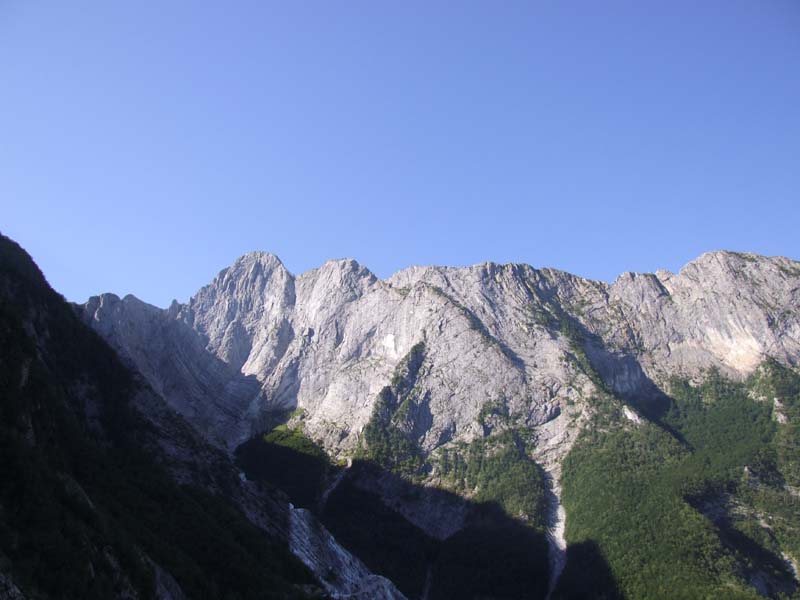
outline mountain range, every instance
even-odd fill
[[[382,280],[353,260],[334,260],[300,275],[291,274],[276,256],[258,251],[244,255],[183,304],[160,308],[109,292],[71,306],[53,292],[25,252],[5,237],[2,252],[4,437],[19,464],[5,475],[0,506],[0,587],[10,597],[196,597],[527,598],[797,598],[800,545],[800,263],[786,258],[722,251],[704,254],[677,272],[623,273],[611,284],[531,265],[485,263],[469,267],[411,267]],[[74,594],[41,580],[59,560],[34,551],[42,545],[11,509],[24,510],[18,480],[35,462],[46,477],[26,494],[50,493],[54,511],[74,525]],[[152,515],[190,502],[199,512],[190,521],[216,526],[173,531]],[[237,564],[223,567],[197,549],[217,545]],[[254,578],[234,590],[232,568]],[[250,574],[266,555],[270,566]],[[102,483],[108,471],[122,480]]]

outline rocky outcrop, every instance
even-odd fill
[[[360,600],[405,600],[405,596],[396,589],[393,583],[384,577],[372,574],[361,561],[342,547],[308,510],[292,507],[290,517],[290,548],[315,574],[332,598],[348,598]]]
[[[255,377],[248,377],[207,349],[205,338],[178,318],[175,308],[164,311],[140,301],[131,295],[121,299],[112,293],[92,298],[84,307],[83,318],[115,348],[123,359],[144,377],[155,392],[168,400],[171,407],[192,423],[195,428],[216,444],[225,445],[226,441],[246,438],[251,429],[250,423],[258,416],[248,413],[251,404],[257,401],[261,387]]]
[[[672,374],[696,377],[703,369],[718,368],[726,375],[738,378],[748,375],[768,356],[785,364],[796,365],[800,356],[800,263],[784,258],[729,252],[710,252],[689,263],[676,275],[663,271],[647,275],[623,274],[609,289],[606,310],[595,313],[590,325],[610,346],[636,356],[649,376],[658,381]],[[619,311],[620,319],[609,318],[613,311]]]

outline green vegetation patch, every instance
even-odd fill
[[[684,501],[665,474],[674,463],[675,447],[654,425],[648,424],[633,431],[617,430],[612,432],[588,434],[576,444],[564,463],[562,479],[562,501],[567,513],[566,536],[570,546],[596,542],[622,592],[629,598],[690,598],[715,597],[730,585],[731,597],[750,597],[734,576],[735,566],[726,556],[711,523]],[[566,581],[582,576],[575,572],[568,551],[568,564],[563,576]]]
[[[745,466],[762,469],[774,463],[774,449],[771,443],[775,433],[775,423],[772,418],[772,407],[769,403],[753,401],[745,385],[727,381],[714,370],[700,386],[694,387],[684,381],[672,380],[669,387],[673,402],[663,420],[680,433],[692,451],[672,474],[675,484],[686,495],[700,494],[710,490],[719,491],[739,479]]]
[[[420,400],[417,395],[415,385],[417,375],[424,361],[425,353],[425,345],[421,341],[413,347],[400,363],[395,371],[390,385],[383,388],[377,398],[369,421],[362,432],[355,458],[368,461],[403,477],[413,480],[420,477],[425,463],[422,452],[413,436],[414,424],[414,412],[418,408]]]
[[[781,551],[796,557],[800,516],[796,500],[784,489],[784,476],[791,472],[792,462],[781,458],[778,441],[787,425],[776,424],[772,414],[772,403],[755,399],[758,390],[794,392],[797,374],[771,364],[745,384],[727,381],[712,371],[699,387],[677,379],[670,382],[671,404],[662,422],[664,428],[648,422],[634,428],[610,421],[586,430],[563,463],[562,500],[567,512],[568,556],[573,557],[572,548],[595,544],[602,558],[580,568],[607,573],[599,579],[608,582],[607,598],[621,593],[630,598],[758,598],[755,586],[761,576],[767,583],[760,588],[773,597],[795,590]],[[575,571],[582,561],[569,560],[560,589],[564,592],[580,573]],[[790,432],[786,436],[794,444],[798,438]]]
[[[545,523],[545,489],[544,472],[526,453],[525,442],[518,431],[507,431],[498,435],[440,450],[435,460],[441,478],[452,489],[468,496],[475,502],[497,502],[509,516],[523,520],[536,527],[543,528]]]
[[[477,420],[483,429],[484,435],[488,435],[495,426],[509,426],[512,422],[508,407],[505,402],[501,401],[485,402],[478,415]]]
[[[363,430],[358,449],[355,454],[355,458],[369,461],[392,472],[410,479],[416,478],[420,475],[424,462],[422,453],[415,441],[410,438],[409,434],[402,430],[393,419],[394,415],[403,404],[398,404],[397,398],[391,388],[387,386],[380,393],[373,410],[373,415]]]
[[[800,376],[796,372],[786,368],[773,361],[768,361],[753,374],[750,381],[750,387],[754,395],[769,404],[779,403],[774,407],[780,418],[774,443],[779,468],[788,485],[800,488]]]

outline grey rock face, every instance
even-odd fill
[[[212,284],[201,289],[185,307],[180,307],[178,318],[201,334],[209,350],[236,370],[251,374],[248,363],[253,363],[262,368],[273,366],[290,340],[290,332],[286,315],[295,302],[294,280],[276,256],[263,253],[251,253],[240,258],[229,268],[222,271]],[[268,348],[274,353],[270,356],[252,352],[254,347],[260,350]]]
[[[750,254],[712,251],[688,264],[676,275],[661,271],[654,275],[622,275],[609,289],[609,307],[614,306],[621,311],[633,335],[625,334],[622,327],[613,332],[600,328],[598,332],[619,348],[636,354],[645,369],[655,379],[674,373],[695,377],[701,369],[716,367],[730,376],[742,378],[769,356],[787,364],[796,365],[800,356],[800,263],[779,257],[768,258]]]
[[[227,440],[245,438],[250,430],[248,408],[260,395],[260,385],[255,377],[248,377],[206,349],[204,338],[175,315],[174,309],[162,310],[142,302],[131,295],[121,299],[111,293],[89,299],[84,306],[83,319],[107,340],[130,365],[143,375],[154,391],[168,400],[170,406],[192,423],[196,428],[213,442],[223,446]]]
[[[455,440],[467,441],[485,434],[478,415],[486,405],[503,405],[518,423],[541,432],[540,459],[546,464],[557,461],[589,408],[585,402],[596,390],[584,367],[575,360],[575,342],[607,384],[623,396],[650,394],[671,375],[695,377],[712,367],[734,377],[744,377],[767,356],[794,366],[800,354],[800,263],[786,259],[713,251],[686,265],[679,273],[623,274],[612,284],[588,280],[555,270],[488,263],[465,268],[412,267],[381,281],[353,260],[337,260],[295,277],[275,257],[261,252],[244,255],[186,303],[161,310],[128,297],[122,300],[108,294],[90,299],[83,308],[85,320],[115,346],[168,402],[214,442],[231,448],[262,427],[266,413],[279,409],[303,408],[305,429],[335,455],[350,455],[379,395],[414,344],[424,342],[425,356],[413,383],[419,397],[410,427],[426,453]]]

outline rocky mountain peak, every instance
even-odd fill
[[[112,321],[118,324],[124,319],[129,322],[137,322],[160,317],[162,310],[141,300],[132,294],[128,294],[121,298],[114,293],[105,293],[98,296],[91,297],[84,305],[84,314],[90,316],[92,320],[98,323],[100,327],[105,327]]]
[[[298,277],[304,281],[313,281],[315,285],[346,287],[354,289],[361,289],[376,282],[377,278],[370,270],[353,259],[346,258],[326,261],[321,267],[307,271]]]
[[[242,255],[234,261],[234,265],[241,263],[252,263],[256,262],[263,263],[267,263],[275,265],[281,265],[283,264],[280,258],[276,254],[261,250],[253,250]]]
[[[706,252],[688,263],[679,271],[679,275],[698,281],[705,280],[710,283],[721,280],[743,279],[751,283],[753,278],[778,276],[789,277],[800,275],[800,263],[784,257],[769,257],[751,253],[721,250],[717,251]]]
[[[200,290],[192,300],[196,300],[211,292],[218,292],[223,291],[228,293],[239,294],[247,293],[256,294],[263,292],[270,280],[274,277],[282,279],[291,279],[291,275],[277,256],[264,252],[250,252],[238,258],[230,267],[223,269],[211,283]]]
[[[205,338],[208,348],[226,362],[239,369],[247,362],[255,338],[267,331],[280,326],[285,314],[290,311],[295,301],[295,287],[294,278],[275,255],[263,252],[251,252],[240,257],[229,268],[222,270],[210,284],[202,288],[178,313],[181,319]]]

